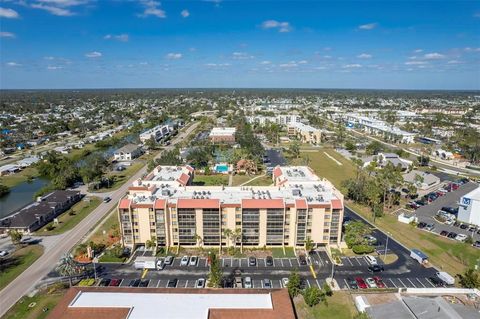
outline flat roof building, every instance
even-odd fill
[[[273,186],[236,187],[216,186],[190,186],[195,170],[189,166],[178,167],[160,166],[142,180],[137,180],[129,190],[128,194],[119,202],[118,208],[123,244],[130,247],[143,245],[154,236],[158,246],[241,246],[303,246],[308,237],[317,245],[339,244],[341,239],[341,222],[343,218],[343,195],[328,181],[317,176],[309,167],[301,166],[283,167],[277,166],[273,171]],[[242,234],[235,242],[224,235],[227,229],[234,231],[238,228]]]
[[[458,215],[457,219],[462,222],[475,225],[480,227],[480,186],[478,188],[468,193],[461,197],[459,204],[459,208]]]
[[[270,290],[260,289],[231,289],[225,290],[176,288],[178,289],[157,288],[78,287],[72,287],[50,314],[47,319],[81,319],[92,318],[101,319],[105,318],[114,319],[186,319],[295,319],[295,313],[287,289],[274,289]]]
[[[211,130],[211,131],[209,135],[210,141],[213,143],[228,143],[232,144],[235,143],[235,138],[236,128],[234,127],[226,127],[224,128],[220,127],[216,127]]]
[[[301,142],[304,143],[314,144],[315,145],[321,143],[322,132],[321,130],[300,122],[293,122],[289,124],[288,123],[287,132],[289,136],[295,136],[300,139]]]

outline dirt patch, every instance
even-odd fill
[[[379,294],[362,294],[367,300],[370,305],[378,305],[393,302],[398,300],[399,296],[395,293],[384,293],[386,292]],[[353,298],[357,296],[352,294]]]

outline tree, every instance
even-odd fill
[[[384,148],[382,144],[378,141],[372,141],[371,143],[367,145],[366,150],[366,154],[371,155],[376,155],[382,151],[383,151]]]
[[[152,149],[152,150],[156,149],[158,145],[153,135],[150,137],[151,138],[147,140],[145,144],[148,148],[148,149]]]
[[[350,140],[345,142],[345,149],[351,152],[355,151],[357,148],[355,144],[351,141]]]
[[[290,153],[296,158],[298,158],[300,153],[300,146],[298,142],[296,141],[295,141],[290,145],[289,149]]]
[[[23,236],[22,233],[16,230],[11,230],[9,233],[11,240],[14,245],[19,245],[21,242]]]
[[[303,295],[305,302],[309,307],[312,307],[318,304],[320,301],[325,299],[325,296],[323,292],[317,287],[311,286],[313,287],[309,287],[304,290]]]
[[[220,260],[219,260],[214,252],[209,252],[210,263],[210,267],[209,276],[208,274],[209,281],[208,286],[214,288],[219,288],[221,287],[222,277],[222,270],[220,264]]]
[[[151,249],[155,247],[156,245],[156,239],[153,235],[151,238],[151,239],[146,241],[145,245],[147,249]]]
[[[1,197],[9,193],[10,191],[10,189],[6,186],[2,184],[0,184],[0,197]]]
[[[330,286],[326,281],[322,287],[323,290],[327,296],[332,296],[333,294],[333,292]]]
[[[480,288],[480,273],[479,271],[472,268],[470,268],[466,270],[464,274],[458,274],[457,277],[459,278],[459,282],[462,287],[467,288],[473,289],[474,288]]]
[[[308,252],[312,251],[314,248],[314,244],[311,238],[309,237],[307,237],[305,241],[305,250]]]
[[[287,287],[289,294],[291,298],[295,297],[300,293],[301,289],[301,280],[299,275],[296,270],[295,270],[291,272],[291,273],[288,280]]]

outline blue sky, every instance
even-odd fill
[[[179,1],[124,0],[0,0],[0,88],[60,88],[221,87],[383,88],[388,89],[480,89],[480,1],[413,1],[389,2],[355,1]]]

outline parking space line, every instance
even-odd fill
[[[156,286],[157,289],[160,285],[161,281],[161,280],[158,280],[158,282]]]
[[[362,266],[361,261],[360,263],[359,258],[354,258],[360,266]]]
[[[321,289],[322,288],[319,282],[318,283],[318,279],[315,279],[316,283],[319,289],[320,288]]]
[[[414,283],[408,278],[406,279],[415,287],[413,288],[418,288],[414,285],[416,284],[412,284]]]
[[[206,258],[205,261],[205,267],[209,266],[208,265],[208,258]]]
[[[400,278],[397,278],[403,286],[403,288],[406,288],[407,287],[404,283]]]
[[[230,264],[233,269],[234,265],[234,263],[233,265],[234,259],[232,258],[230,258]]]
[[[349,262],[351,266],[354,266],[351,260],[349,259],[351,258],[345,257],[343,258],[345,259]]]
[[[282,281],[283,280],[279,279],[279,287],[282,288],[283,288]]]
[[[293,266],[291,259],[289,257],[288,261],[289,259],[290,267],[294,267]]]
[[[263,280],[262,279],[261,284],[262,288],[264,288]]]
[[[429,278],[425,278],[428,283],[433,287],[435,287],[435,285],[431,282]]]
[[[350,288],[346,280],[347,279],[343,279],[345,283],[345,287],[348,289],[350,289]]]
[[[271,259],[273,260],[273,267],[276,267],[275,260],[275,258]]]
[[[183,288],[187,288],[188,284],[188,280],[186,280],[185,287]]]
[[[392,283],[395,288],[397,288],[397,285],[391,280],[393,279],[389,279],[391,283]]]
[[[222,257],[222,267],[224,267],[225,258],[224,260]]]
[[[308,279],[307,282],[308,286],[310,289],[311,285],[309,281]]]
[[[324,266],[324,263],[318,251],[316,251],[316,253],[319,259],[321,266]]]
[[[417,281],[425,288],[426,288],[424,284],[418,279],[420,278],[416,278]]]

